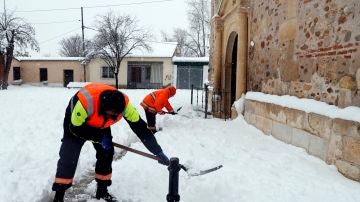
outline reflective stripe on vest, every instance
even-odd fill
[[[80,91],[84,96],[87,102],[87,111],[89,118],[92,115],[94,111],[93,106],[93,99],[89,93],[85,88],[81,88]]]
[[[55,179],[55,183],[60,184],[72,184],[73,180],[72,178],[60,178],[56,177]]]
[[[156,109],[152,107],[149,107],[146,103],[142,101],[140,104],[145,110],[150,110],[148,111],[156,112]]]
[[[153,97],[154,101],[156,98],[155,94],[153,92],[149,94]]]
[[[101,180],[111,180],[112,174],[111,172],[110,174],[106,175],[96,174],[95,177],[96,179]]]
[[[99,128],[106,128],[120,120],[122,118],[122,114],[119,114],[115,121],[109,118],[105,120],[105,117],[101,114],[99,113],[100,99],[100,94],[105,91],[108,90],[118,90],[115,88],[107,85],[101,84],[89,84],[78,91],[77,96],[87,113],[87,115],[86,124],[92,127]],[[125,94],[121,93],[124,95],[125,99],[125,106],[126,106],[128,102],[128,98]],[[74,102],[74,108],[75,106],[76,102],[75,104]]]

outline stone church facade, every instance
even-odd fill
[[[213,100],[213,112],[218,118],[230,113],[233,118],[234,114],[230,105],[244,93],[251,91],[277,95],[291,95],[300,98],[309,98],[342,108],[350,106],[360,107],[360,2],[356,0],[323,0],[212,0],[212,19],[211,50],[209,79],[212,83],[214,94],[218,94],[220,98]],[[303,148],[310,154],[318,157],[330,164],[335,164],[339,171],[349,178],[360,181],[360,123],[339,119],[334,119],[321,115],[283,107],[277,105],[251,100],[245,100],[245,119],[268,135],[272,135],[283,141]]]

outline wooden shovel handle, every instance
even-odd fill
[[[130,152],[131,152],[141,155],[145,157],[151,158],[151,159],[159,161],[160,159],[160,158],[154,155],[140,151],[126,146],[116,143],[113,142],[113,146],[126,150]]]

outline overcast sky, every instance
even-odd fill
[[[102,15],[111,10],[118,14],[128,14],[136,17],[139,21],[139,25],[149,30],[157,37],[156,40],[160,41],[160,31],[162,30],[172,34],[172,29],[178,27],[188,29],[188,21],[186,13],[187,9],[186,0],[56,0],[6,0],[6,10],[15,11],[15,15],[23,18],[34,26],[36,31],[36,38],[40,46],[40,53],[35,53],[31,52],[31,56],[58,56],[59,42],[62,38],[77,34],[81,34],[81,14],[80,7],[84,7],[84,20],[85,26],[94,27],[95,19],[97,15]],[[90,38],[96,33],[93,30],[85,29],[85,37]],[[3,8],[3,2],[1,2],[1,8]],[[94,8],[85,8],[87,7],[96,7]],[[65,9],[63,10],[55,10],[57,9]],[[40,10],[48,10],[46,11],[38,11]]]

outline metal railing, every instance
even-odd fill
[[[231,119],[231,103],[230,105],[231,92],[223,91],[225,90],[220,90],[212,89],[211,93],[211,97],[212,111],[213,116],[226,120],[229,119]]]
[[[195,106],[195,110],[204,112],[204,116],[205,120],[209,115],[211,115],[215,117],[222,118],[226,120],[231,118],[231,103],[230,105],[231,92],[229,92],[222,90],[214,89],[205,83],[203,88],[195,88],[192,84],[191,89],[191,101],[190,101],[193,106]]]

